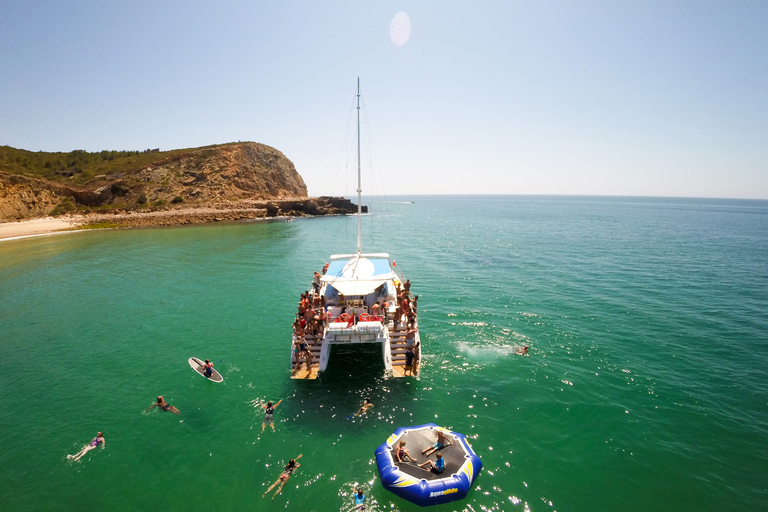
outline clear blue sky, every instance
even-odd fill
[[[133,0],[127,2],[0,0],[0,144],[34,151],[181,148],[251,139],[275,147],[292,160],[313,195],[341,193],[335,183],[358,75],[361,81],[378,170],[390,179],[384,194],[470,193],[635,195],[756,198],[768,199],[768,2],[763,0],[697,1],[380,1],[376,2]],[[411,33],[398,32],[393,42],[392,21],[399,12],[407,14]]]

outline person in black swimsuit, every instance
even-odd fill
[[[267,424],[271,425],[273,431],[274,433],[275,429],[273,415],[275,408],[281,404],[282,400],[281,398],[275,405],[270,401],[265,405],[261,400],[261,405],[265,410],[265,416],[263,420],[262,429],[262,434]]]
[[[304,454],[300,454],[296,459],[291,459],[282,472],[277,481],[272,484],[263,495],[264,498],[276,485],[280,484],[280,486],[272,498],[273,500],[282,490],[285,484],[288,480],[293,471],[301,465],[297,461]]]
[[[162,411],[170,411],[179,416],[180,412],[177,408],[166,403],[162,395],[157,397],[157,402],[148,408],[147,411],[151,409],[157,405]]]

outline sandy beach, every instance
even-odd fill
[[[0,241],[72,231],[83,225],[101,224],[105,227],[116,228],[182,225],[266,218],[266,208],[244,207],[236,205],[224,205],[217,208],[205,207],[183,207],[167,210],[136,212],[132,211],[115,212],[107,214],[71,215],[33,219],[24,221],[6,222],[0,222]],[[273,217],[278,219],[284,217]]]
[[[69,230],[75,227],[81,223],[82,219],[62,217],[58,218],[50,217],[16,222],[0,222],[0,241],[35,236],[50,234]]]

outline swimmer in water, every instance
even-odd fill
[[[370,409],[374,407],[374,406],[371,402],[370,398],[368,398],[361,407],[355,414],[354,412],[354,416],[360,416],[364,414]]]
[[[280,399],[274,406],[271,400],[266,404],[263,403],[263,401],[260,401],[260,406],[265,409],[265,415],[263,420],[262,429],[262,433],[263,433],[267,425],[271,425],[273,432],[275,431],[274,420],[273,415],[275,409],[279,406],[283,399]]]
[[[180,412],[177,408],[166,403],[162,395],[157,397],[157,402],[148,408],[147,411],[151,409],[157,405],[162,411],[170,411],[179,416]]]
[[[82,450],[75,455],[67,455],[67,458],[76,461],[83,457],[87,452],[96,448],[101,444],[103,450],[105,447],[105,440],[102,432],[98,432],[97,436],[88,444],[83,447]]]
[[[365,501],[365,496],[362,489],[358,488],[355,495],[354,495],[356,510],[363,511],[365,510],[364,499]]]
[[[522,347],[518,347],[515,352],[516,352],[517,355],[526,355],[528,351],[529,347],[526,345]]]
[[[280,484],[280,486],[274,495],[273,494],[272,501],[281,492],[284,486],[290,477],[293,471],[301,465],[296,461],[301,458],[303,454],[301,454],[295,459],[291,459],[284,469],[277,481],[271,485],[263,495],[264,498],[276,485]]]

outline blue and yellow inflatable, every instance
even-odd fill
[[[376,462],[383,487],[399,496],[420,506],[438,505],[462,499],[466,497],[482,467],[482,463],[462,434],[442,428],[433,423],[428,423],[420,426],[398,428],[375,452]],[[396,454],[401,441],[405,441],[404,447],[417,461],[399,461]],[[444,462],[444,470],[439,473],[429,464],[423,467],[418,466],[429,460],[436,463],[439,452]],[[442,431],[442,438],[447,441],[445,445],[438,444],[438,431]],[[421,451],[431,447],[436,448],[425,455]]]

